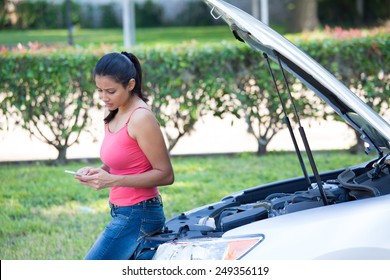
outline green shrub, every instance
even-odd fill
[[[273,85],[263,60],[260,55],[245,45],[223,43],[210,45],[201,45],[193,43],[168,47],[142,48],[131,50],[141,59],[144,71],[144,88],[152,99],[152,106],[166,134],[171,150],[183,135],[191,132],[197,120],[203,116],[210,113],[222,117],[228,112],[247,119],[249,127],[253,132],[255,125],[269,127],[272,131],[268,134],[252,133],[258,140],[260,154],[265,152],[267,143],[279,130],[282,117],[280,104],[276,98],[270,98]],[[66,148],[76,141],[81,130],[87,125],[89,120],[88,111],[99,104],[94,97],[94,87],[91,74],[94,65],[103,52],[119,51],[113,48],[107,48],[98,52],[87,49],[70,48],[54,50],[47,49],[35,49],[10,51],[5,49],[0,53],[0,112],[11,120],[10,116],[19,115],[21,125],[59,151],[59,160],[66,158]],[[348,39],[327,38],[319,40],[305,40],[301,38],[293,38],[296,44],[310,55],[364,99],[373,108],[382,113],[389,108],[389,88],[390,34],[384,33],[371,36]],[[310,115],[315,113],[306,106],[305,114]],[[43,127],[50,128],[51,134],[45,134]]]
[[[92,76],[92,67],[96,60],[96,56],[78,50],[55,50],[47,49],[44,51],[35,53],[31,51],[21,52],[5,52],[0,55],[0,63],[3,67],[1,81],[1,109],[6,117],[17,114],[16,120],[19,124],[39,139],[56,148],[58,152],[58,161],[61,163],[65,161],[67,148],[77,141],[81,130],[89,124],[90,120],[87,112],[96,105],[93,89]]]

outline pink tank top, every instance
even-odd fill
[[[136,140],[129,136],[127,126],[133,113],[139,109],[149,109],[142,107],[137,107],[132,113],[124,126],[116,132],[110,132],[108,123],[105,126],[105,134],[100,151],[101,161],[110,168],[110,173],[117,175],[127,175],[143,173],[152,169],[152,167],[149,161],[139,146]],[[149,188],[135,188],[129,187],[115,186],[110,188],[109,201],[115,205],[124,206],[130,206],[142,201],[158,196],[158,190],[157,186]]]

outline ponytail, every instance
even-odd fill
[[[142,70],[141,65],[138,59],[134,54],[123,51],[123,52],[120,53],[125,56],[131,61],[135,68],[135,78],[134,76],[135,82],[135,86],[133,90],[133,93],[137,94],[144,102],[148,102],[149,99],[147,97],[143,92],[142,89]]]

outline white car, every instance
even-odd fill
[[[330,105],[347,123],[360,132],[369,149],[376,151],[377,155],[374,159],[360,165],[324,173],[318,172],[302,126],[299,131],[307,153],[313,175],[307,175],[306,167],[301,163],[304,176],[259,186],[225,197],[221,201],[186,212],[166,222],[167,231],[149,238],[139,252],[139,258],[154,255],[153,260],[222,260],[233,259],[252,260],[265,259],[269,260],[306,259],[390,259],[390,125],[319,64],[283,37],[256,19],[239,9],[221,0],[203,0],[210,6],[212,15],[216,18],[221,17],[230,27],[235,37],[257,50],[259,54],[276,62],[285,70],[298,78],[318,96]],[[296,156],[300,157],[299,149]]]

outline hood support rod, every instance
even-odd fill
[[[293,100],[289,85],[280,59],[279,53],[275,52],[276,56],[278,60],[279,66],[282,72],[283,76],[288,92],[289,98],[293,106],[295,114],[299,127],[298,129],[300,133],[310,164],[317,183],[321,197],[323,201],[324,205],[328,205],[329,203],[325,194],[321,178],[320,178],[313,155],[306,136],[304,129],[301,124],[299,116],[297,112],[295,104]]]
[[[277,86],[277,84],[271,67],[268,55],[265,53],[263,53],[264,58],[266,59],[271,76],[273,80],[274,85],[283,111],[284,116],[284,120],[288,128],[291,138],[293,142],[294,148],[298,157],[300,165],[309,188],[311,187],[311,181],[308,174],[298,146],[295,135],[292,128],[290,120],[288,116],[286,108],[284,103],[281,97],[281,95]]]
[[[295,116],[297,120],[299,127],[298,129],[306,151],[313,173],[317,183],[321,198],[325,206],[329,204],[326,196],[320,176],[315,163],[314,158],[307,139],[304,129],[301,124],[299,116],[290,90],[289,85],[282,66],[279,54],[276,51],[275,54],[278,60],[279,66],[282,72],[284,81],[287,89],[288,95],[293,107]],[[299,150],[294,134],[292,130],[290,121],[289,121],[285,107],[279,91],[277,87],[277,84],[271,68],[269,60],[268,55],[264,53],[264,57],[266,58],[271,75],[279,98],[285,115],[285,119],[291,135],[294,145],[297,154],[305,177],[309,183],[311,187],[311,182],[308,175]]]

